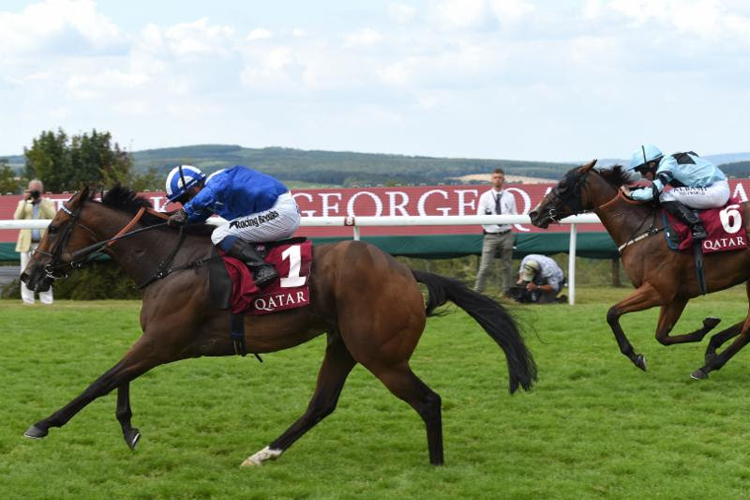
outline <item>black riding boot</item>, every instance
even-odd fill
[[[238,259],[245,263],[251,270],[256,285],[260,288],[267,286],[277,278],[278,274],[272,265],[266,263],[256,250],[252,244],[244,240],[237,238],[227,255]]]
[[[695,240],[703,240],[707,238],[707,232],[700,218],[688,207],[677,201],[661,202],[661,204],[664,209],[681,221],[688,225],[691,229]]]

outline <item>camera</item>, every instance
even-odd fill
[[[41,196],[41,194],[39,190],[34,190],[30,192],[31,199],[32,198],[36,200]]]

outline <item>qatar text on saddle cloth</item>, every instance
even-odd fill
[[[702,243],[703,253],[710,253],[743,249],[748,247],[748,239],[744,221],[744,208],[737,199],[731,198],[724,207],[700,211],[699,215],[709,235]],[[668,222],[674,229],[680,239],[678,250],[683,251],[691,250],[693,246],[693,239],[692,232],[686,225],[667,213]]]
[[[261,315],[308,305],[310,300],[308,279],[312,260],[312,242],[308,240],[300,243],[274,246],[268,249],[268,254],[264,260],[274,266],[279,274],[280,278],[269,286],[261,290],[255,285],[250,271],[245,264],[236,259],[224,256],[223,260],[232,282],[231,314],[240,314]]]

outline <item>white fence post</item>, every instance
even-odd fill
[[[576,250],[577,228],[577,224],[573,223],[570,226],[569,260],[568,281],[569,300],[569,305],[575,305],[575,270]]]

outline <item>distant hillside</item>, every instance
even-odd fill
[[[273,175],[293,185],[334,185],[341,186],[364,185],[423,184],[453,184],[461,182],[457,178],[477,174],[485,174],[497,168],[503,168],[508,175],[552,179],[558,179],[573,166],[585,163],[585,161],[565,163],[486,159],[452,158],[306,150],[276,147],[264,148],[247,148],[236,145],[195,145],[189,146],[138,151],[132,153],[135,169],[141,173],[153,169],[160,175],[166,175],[169,169],[178,164],[193,164],[209,172],[239,164],[246,165]],[[728,175],[735,177],[750,177],[750,152],[706,156],[711,160],[719,164]],[[20,173],[24,165],[24,157],[20,155],[1,157]],[[601,159],[598,164],[605,165],[616,163],[627,164],[629,160],[615,159]],[[720,161],[733,158],[732,162]]]
[[[720,165],[721,170],[729,177],[740,178],[746,178],[750,177],[750,161],[744,161],[738,162],[724,164]]]
[[[10,167],[14,169],[15,171],[20,173],[23,169],[25,165],[25,157],[22,155],[15,155],[11,156],[0,156],[0,161],[7,161]]]
[[[276,147],[256,149],[232,145],[199,145],[193,146],[148,150],[133,153],[136,170],[143,171],[151,169],[164,173],[177,164],[192,164],[209,172],[221,168],[242,164],[258,169],[284,180],[341,185],[391,184],[395,183],[408,184],[456,183],[455,177],[479,173],[486,173],[496,168],[503,168],[507,173],[532,177],[559,178],[571,168],[571,164],[526,161],[430,157],[346,152],[312,151]]]
[[[750,161],[750,151],[745,153],[731,153],[727,154],[705,155],[704,157],[710,161],[718,165]]]

